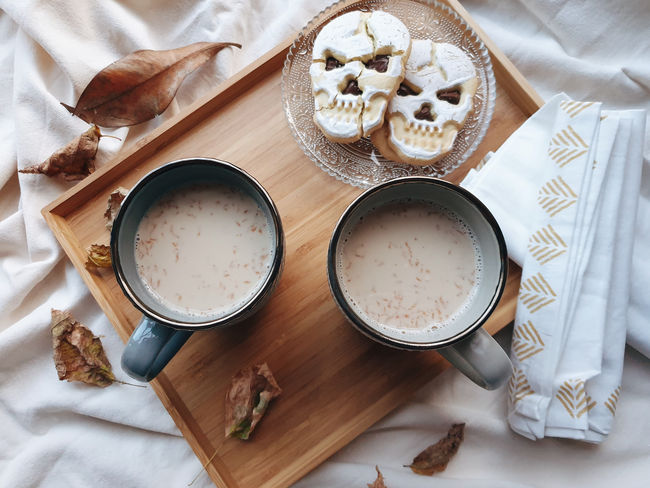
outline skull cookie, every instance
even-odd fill
[[[310,70],[315,106],[314,121],[328,139],[343,143],[352,142],[370,134],[382,126],[388,102],[395,93],[404,76],[405,65],[410,49],[410,36],[404,24],[395,17],[383,11],[365,12],[353,11],[336,18],[326,24],[315,39]]]
[[[395,161],[420,165],[428,165],[440,159],[451,150],[457,135],[473,107],[473,98],[478,85],[475,69],[469,57],[457,47],[446,43],[435,43],[429,40],[414,40],[409,58],[406,64],[406,75],[396,94],[392,99],[387,110],[386,121],[381,129],[372,133],[372,142],[384,156]]]

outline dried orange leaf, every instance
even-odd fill
[[[53,153],[49,158],[40,164],[28,167],[19,171],[22,173],[33,174],[44,174],[48,176],[55,176],[59,175],[68,180],[77,180],[82,179],[95,171],[94,163],[94,159],[97,152],[99,140],[102,136],[98,127],[94,125],[89,129],[62,148]]]
[[[379,466],[376,466],[377,476],[376,480],[371,484],[367,484],[367,488],[387,488],[384,482],[384,480],[383,476],[378,467]]]
[[[100,268],[110,268],[112,265],[110,250],[110,246],[106,245],[92,244],[87,250],[87,259],[85,263],[86,270],[97,273]]]
[[[273,376],[267,364],[263,363],[259,365],[242,369],[232,378],[230,387],[226,395],[225,410],[225,436],[247,440],[264,414],[271,400],[279,395],[282,391]]]
[[[138,124],[161,114],[168,106],[185,77],[214,56],[226,46],[242,47],[235,43],[218,43],[200,42],[176,49],[163,51],[145,50],[136,51],[113,63],[102,70],[92,79],[83,92],[74,108],[62,103],[66,109],[83,120],[104,127],[120,127]]]
[[[107,220],[106,226],[109,231],[112,230],[113,222],[119,211],[122,202],[126,196],[128,192],[125,188],[119,187],[112,192],[109,196],[107,207],[104,216]]]
[[[460,424],[454,424],[449,430],[447,436],[436,443],[428,447],[414,458],[412,464],[408,466],[414,473],[430,476],[434,474],[445,470],[450,459],[454,456],[463,440],[465,423]]]
[[[53,344],[55,366],[60,380],[79,381],[92,385],[103,387],[109,386],[116,380],[112,372],[111,366],[104,352],[100,339],[94,336],[90,330],[72,318],[69,312],[51,309],[51,329]]]

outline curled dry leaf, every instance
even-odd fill
[[[110,268],[112,265],[110,250],[110,246],[106,245],[92,244],[87,250],[87,259],[85,263],[86,269],[97,274],[100,268]]]
[[[125,188],[119,187],[112,192],[109,196],[107,207],[104,216],[107,220],[106,226],[109,231],[112,230],[113,222],[119,211],[122,202],[126,196],[128,192]]]
[[[104,127],[120,127],[138,124],[161,114],[168,106],[185,77],[214,56],[226,46],[242,47],[235,43],[218,43],[200,42],[176,49],[163,51],[141,50],[132,53],[106,67],[96,75],[86,87],[74,108],[62,103],[66,109],[83,120]]]
[[[384,480],[383,476],[378,467],[379,466],[376,466],[377,476],[376,480],[371,484],[367,484],[367,488],[387,488],[384,482]]]
[[[102,136],[98,127],[94,125],[85,132],[54,153],[46,160],[40,164],[29,167],[19,171],[22,173],[35,174],[44,174],[48,176],[55,176],[59,175],[68,180],[77,180],[82,179],[95,171],[94,161],[98,148],[99,141]]]
[[[408,465],[414,473],[430,476],[434,474],[445,470],[449,461],[456,453],[464,437],[464,431],[465,423],[453,424],[449,430],[446,437],[434,444],[428,447],[414,458],[412,464]]]
[[[259,365],[242,369],[232,378],[230,387],[226,395],[225,410],[225,436],[247,439],[263,416],[271,400],[279,395],[282,391],[273,376],[267,364],[263,363]]]
[[[100,339],[94,336],[90,330],[72,318],[69,312],[51,309],[51,331],[53,343],[55,366],[60,380],[79,381],[92,385],[103,387],[109,386],[116,380],[112,372],[111,366],[104,352]]]

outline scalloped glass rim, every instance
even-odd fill
[[[496,96],[496,85],[488,50],[475,32],[453,9],[435,0],[340,0],[321,11],[303,29],[291,45],[284,63],[281,82],[282,102],[286,118],[292,135],[303,152],[323,170],[340,181],[362,188],[366,188],[400,176],[424,175],[442,178],[463,164],[474,152],[484,138],[492,118]],[[291,84],[292,69],[300,57],[310,56],[302,61],[310,63],[313,39],[322,26],[332,18],[344,11],[359,9],[374,10],[381,7],[388,11],[395,9],[397,4],[409,4],[426,7],[454,22],[462,32],[462,37],[472,44],[475,55],[472,59],[479,75],[479,85],[476,96],[480,106],[471,113],[463,128],[459,132],[452,151],[439,161],[430,166],[419,166],[396,163],[384,158],[366,138],[351,144],[334,143],[325,138],[313,121],[313,100],[308,69],[302,71],[297,84]],[[414,22],[419,22],[421,28],[429,27],[420,20],[406,19],[399,17],[412,31]],[[461,137],[465,137],[466,147],[459,151]]]

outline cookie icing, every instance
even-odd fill
[[[410,47],[410,34],[400,20],[382,11],[367,12],[353,11],[336,18],[324,26],[314,41],[310,73],[315,104],[315,121],[327,137],[338,142],[351,142],[371,133],[382,125],[389,98],[394,94],[403,78],[406,60]],[[385,73],[365,67],[365,63],[378,55],[389,55]],[[341,92],[351,80],[356,80],[362,93],[358,95],[345,95]],[[328,57],[334,57],[342,66],[327,71],[326,62]],[[352,120],[355,116],[360,120]]]
[[[452,147],[458,131],[473,108],[473,98],[478,82],[473,64],[467,55],[456,46],[445,43],[434,43],[429,40],[414,40],[407,64],[404,82],[418,91],[417,95],[404,96],[396,95],[390,101],[386,116],[389,130],[383,132],[384,136],[389,133],[388,143],[397,154],[399,159],[416,164],[432,162],[446,154]],[[455,105],[437,98],[438,93],[451,89],[459,89],[461,93],[459,103]],[[434,120],[418,119],[414,117],[425,105],[429,107]]]
[[[397,55],[404,54],[409,50],[411,42],[410,35],[402,22],[394,16],[382,11],[375,11],[367,18],[366,25],[367,31],[374,40],[374,55],[389,54]]]
[[[325,61],[327,57],[332,56],[344,63],[353,60],[365,60],[371,58],[374,51],[372,39],[368,36],[365,27],[365,20],[369,14],[358,11],[354,11],[335,18],[324,26],[314,41],[312,56],[313,61]]]

